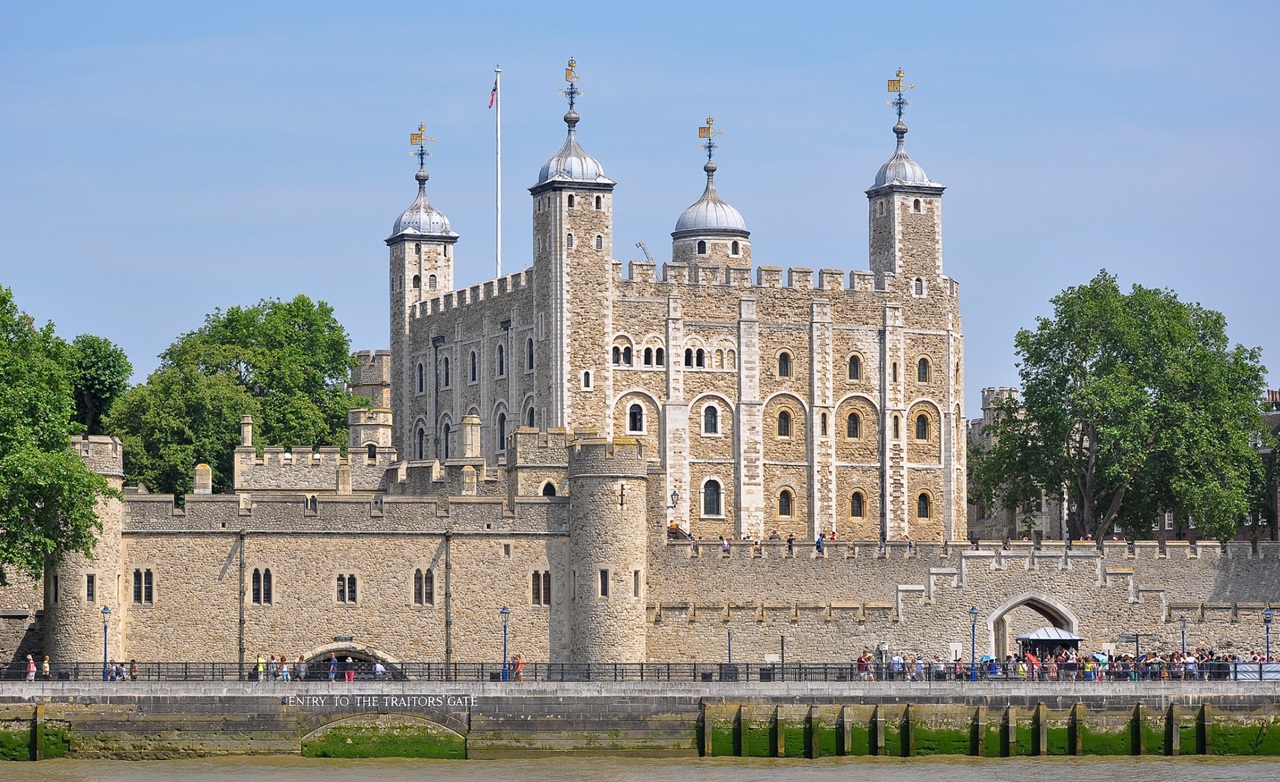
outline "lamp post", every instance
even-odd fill
[[[499,611],[502,623],[503,631],[502,675],[501,677],[503,681],[508,681],[508,666],[507,662],[508,644],[508,627],[510,611],[509,607],[504,605]]]
[[[970,607],[969,612],[971,619],[971,664],[970,681],[977,681],[976,638],[976,626],[978,614],[978,610],[975,605]]]
[[[1266,644],[1265,651],[1265,661],[1270,663],[1270,630],[1273,617],[1273,611],[1268,607],[1263,613],[1263,618],[1265,633]]]
[[[1184,614],[1179,616],[1179,621],[1181,625],[1181,652],[1183,657],[1186,658],[1186,634],[1187,618]]]
[[[108,681],[108,622],[110,614],[110,607],[104,605],[101,610],[103,622],[103,680]]]

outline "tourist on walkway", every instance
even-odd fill
[[[328,672],[328,678],[331,683],[335,681],[338,669],[338,661],[336,657],[336,653],[331,652],[328,664],[329,667]]]
[[[352,657],[347,656],[344,662],[344,681],[347,683],[353,683],[355,678],[355,663]]]
[[[35,679],[37,667],[32,655],[28,654],[26,657],[26,681],[34,681]]]
[[[296,680],[301,681],[305,680],[307,676],[307,664],[304,656],[300,655],[294,668]]]
[[[49,655],[44,655],[42,662],[42,676],[45,680],[49,680],[51,678],[50,667],[50,659]]]

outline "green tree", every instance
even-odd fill
[[[998,406],[991,432],[995,443],[974,471],[989,483],[982,489],[1006,500],[1019,499],[1032,486],[1054,495],[1066,486],[1073,506],[1071,535],[1091,534],[1100,541],[1118,522],[1128,532],[1148,530],[1161,512],[1193,517],[1206,537],[1229,538],[1249,509],[1261,465],[1252,445],[1262,430],[1260,401],[1264,375],[1259,350],[1229,345],[1222,314],[1179,301],[1173,292],[1134,286],[1127,295],[1120,290],[1114,277],[1103,271],[1087,285],[1069,288],[1053,299],[1054,316],[1037,320],[1036,330],[1021,330],[1014,339],[1023,389],[1021,399],[1007,399]]]
[[[76,419],[88,434],[102,434],[101,418],[109,410],[112,403],[127,387],[133,368],[126,355],[120,348],[105,338],[93,335],[85,334],[76,337],[72,343],[73,387],[76,406]]]
[[[54,334],[52,323],[36,329],[31,318],[19,312],[8,289],[0,285],[0,585],[7,583],[9,570],[39,580],[47,563],[56,563],[69,551],[91,555],[96,534],[101,528],[94,506],[101,497],[118,496],[103,477],[92,472],[69,446],[75,406],[72,394],[72,348]]]
[[[233,488],[233,450],[239,442],[239,420],[244,413],[255,416],[255,436],[263,442],[291,447],[347,444],[347,410],[368,403],[344,390],[353,364],[347,336],[329,305],[299,296],[290,301],[264,300],[254,306],[215,311],[200,329],[182,335],[161,354],[162,365],[143,385],[127,391],[117,400],[107,419],[107,428],[124,441],[126,480],[143,482],[152,490],[182,495],[191,490],[195,465],[202,462],[212,466],[215,492]]]

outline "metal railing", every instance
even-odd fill
[[[338,662],[335,668],[326,660],[308,661],[304,675],[295,663],[290,663],[289,681],[344,683],[349,670],[353,681],[404,680],[431,682],[525,681],[530,682],[683,682],[687,683],[812,681],[882,683],[886,686],[914,682],[1018,682],[1129,681],[1138,683],[1212,681],[1280,681],[1280,664],[1211,660],[1193,667],[1113,664],[1086,670],[1083,666],[1065,665],[1020,671],[1016,665],[981,663],[971,670],[968,663],[924,662],[920,668],[907,661],[900,667],[890,663],[736,663],[714,662],[684,663],[586,663],[526,662],[520,670],[494,662],[459,663],[423,662],[383,663],[384,671],[378,672],[373,661]],[[243,681],[286,684],[280,669],[250,661],[242,665],[232,662],[148,662],[122,663],[105,672],[102,662],[53,663],[47,678],[38,665],[35,680],[76,681],[111,681],[124,684],[134,681]],[[24,680],[29,675],[25,661],[0,664],[0,681]]]

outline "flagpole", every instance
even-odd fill
[[[501,190],[502,175],[501,160],[501,92],[500,87],[501,67],[495,67],[495,111],[496,161],[496,225],[495,238],[496,260],[496,277],[502,277],[502,223]]]

